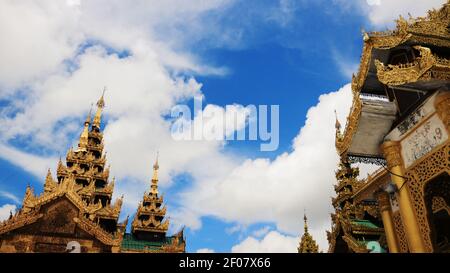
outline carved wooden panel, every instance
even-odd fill
[[[40,232],[46,233],[67,234],[74,234],[76,226],[76,224],[72,219],[78,216],[78,210],[70,201],[65,198],[63,198],[48,206],[50,207],[45,208],[44,217],[41,221],[40,226]]]

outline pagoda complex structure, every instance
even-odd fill
[[[306,213],[304,216],[304,232],[302,236],[300,241],[299,246],[297,249],[299,254],[300,253],[318,253],[318,246],[316,242],[313,238],[312,235],[309,234],[307,220]]]
[[[338,182],[334,187],[336,193],[336,197],[332,199],[332,204],[335,210],[331,215],[333,225],[331,232],[327,232],[328,241],[330,242],[328,251],[332,253],[365,253],[370,252],[366,245],[370,242],[376,242],[384,249],[386,248],[385,244],[384,233],[378,211],[377,204],[374,200],[365,200],[362,202],[355,202],[354,197],[356,191],[361,187],[363,183],[357,179],[359,173],[359,169],[351,166],[349,162],[341,161],[339,167],[335,174]]]
[[[27,187],[21,208],[8,219],[0,224],[0,252],[116,252],[185,252],[185,242],[182,231],[171,237],[166,237],[164,231],[158,238],[148,237],[142,238],[141,244],[143,248],[129,248],[131,234],[126,233],[128,218],[123,222],[118,221],[124,196],[112,201],[115,179],[109,180],[109,167],[106,167],[106,157],[104,152],[103,135],[100,127],[102,112],[105,104],[103,94],[97,103],[97,110],[92,120],[90,112],[84,123],[84,127],[79,139],[78,147],[67,152],[65,165],[60,158],[58,163],[56,180],[48,169],[43,191],[40,195],[36,195],[31,187]],[[162,226],[167,230],[168,222]],[[150,249],[147,245],[153,245]]]
[[[328,237],[331,252],[362,249],[370,249],[369,245],[375,243],[383,247],[383,240],[386,240],[386,251],[391,253],[402,252],[450,252],[450,145],[449,141],[450,115],[450,0],[438,10],[431,10],[426,17],[404,19],[400,16],[394,31],[363,33],[364,44],[359,70],[352,80],[353,101],[345,128],[342,133],[338,125],[336,133],[336,147],[342,162],[338,174],[342,169],[342,165],[351,172],[350,164],[358,162],[378,164],[381,168],[363,180],[346,191],[348,208],[374,203],[377,209],[377,213],[368,210],[362,215],[347,215],[351,225],[344,226],[346,210],[339,206],[335,207],[333,218],[333,228]],[[370,228],[382,227],[385,239],[375,237],[357,236],[357,230],[350,222],[355,220],[363,219],[371,221]],[[337,186],[339,204],[342,197],[340,182]],[[354,240],[348,239],[350,233],[354,235]],[[340,241],[340,234],[345,234]],[[380,224],[375,223],[381,219]]]

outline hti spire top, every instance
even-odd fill
[[[307,220],[306,211],[304,214],[304,229],[305,233],[308,233],[308,227]]]
[[[97,106],[97,110],[94,119],[93,123],[93,127],[100,128],[101,118],[102,113],[104,106],[105,108],[104,96],[106,89],[106,87],[104,87],[102,94],[100,98],[97,102],[96,104]]]
[[[335,124],[336,132],[339,133],[340,133],[341,127],[341,125],[338,119],[337,112],[335,109],[334,113],[335,111],[335,116],[336,120]]]
[[[80,147],[78,148],[86,148],[88,144],[89,127],[90,125],[91,120],[91,116],[92,106],[87,117],[84,123],[84,127],[82,133],[81,133],[78,146]]]
[[[159,152],[157,152],[156,158],[155,162],[153,166],[153,174],[151,184],[151,193],[154,194],[158,194],[158,189],[157,185],[158,181],[158,175],[159,165],[158,160],[159,156]]]

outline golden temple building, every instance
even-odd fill
[[[427,16],[407,19],[400,17],[395,30],[384,32],[363,33],[364,44],[359,70],[352,80],[353,101],[345,128],[342,132],[338,121],[336,128],[336,148],[342,160],[336,175],[338,183],[335,187],[338,196],[332,200],[336,211],[332,215],[332,230],[328,232],[329,252],[429,252],[450,252],[450,182],[449,178],[450,152],[449,132],[450,120],[450,0],[441,9],[429,11]],[[357,169],[350,165],[357,162],[378,164],[381,168],[360,182],[356,177]]]
[[[318,246],[316,242],[310,234],[309,235],[307,220],[306,213],[304,216],[304,233],[301,238],[298,249],[298,253],[318,253]]]
[[[57,178],[53,178],[49,169],[46,177],[43,191],[40,195],[36,195],[31,187],[27,187],[21,208],[8,219],[0,224],[0,252],[158,252],[185,252],[185,239],[183,235],[183,230],[170,237],[165,235],[170,223],[161,221],[165,214],[165,208],[161,209],[162,197],[158,197],[157,184],[158,180],[157,175],[158,163],[155,164],[150,194],[144,197],[144,202],[139,206],[130,234],[126,233],[128,218],[122,223],[118,222],[124,196],[114,201],[112,199],[115,179],[109,180],[109,167],[105,167],[106,157],[103,151],[103,133],[100,128],[102,112],[105,105],[103,94],[97,103],[97,110],[92,121],[90,112],[87,116],[77,149],[69,149],[66,158],[66,164],[59,160],[57,168]]]

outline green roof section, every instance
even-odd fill
[[[166,239],[162,241],[158,242],[153,241],[139,240],[133,235],[128,233],[124,235],[121,245],[122,249],[135,250],[156,250],[160,249],[163,245],[172,243],[173,237],[166,237]]]
[[[381,227],[379,227],[373,223],[368,220],[351,220],[351,224],[354,225],[362,226],[368,228],[374,229],[378,229]]]

